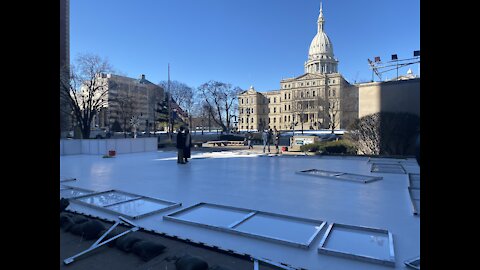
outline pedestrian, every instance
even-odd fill
[[[184,127],[182,126],[181,125],[179,132],[177,133],[176,146],[178,152],[177,157],[177,163],[181,164],[185,164],[184,157],[185,139]]]
[[[186,164],[191,156],[191,150],[192,140],[191,135],[188,128],[186,128],[185,131],[185,141],[184,156],[184,160]]]
[[[253,142],[253,134],[250,132],[249,131],[247,135],[248,149],[253,149],[252,140]]]
[[[278,128],[274,127],[274,143],[276,150],[276,154],[279,154],[279,148],[280,132],[276,129]]]
[[[268,130],[264,130],[263,134],[262,132],[263,145],[264,145],[263,149],[263,153],[265,153],[265,149],[267,146],[268,144],[268,151],[270,154],[270,144],[271,136],[269,131]]]

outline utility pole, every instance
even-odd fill
[[[171,103],[170,88],[170,67],[168,62],[168,78],[167,89],[168,107],[168,123],[169,127],[168,129],[169,139],[172,140],[173,128],[172,109]]]

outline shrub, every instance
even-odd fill
[[[324,153],[329,154],[356,154],[356,149],[353,143],[347,140],[341,140],[337,141],[334,141],[326,142],[319,150]]]
[[[326,142],[317,142],[315,143],[303,145],[300,148],[301,151],[304,152],[317,152],[322,148],[324,147],[325,143]]]
[[[219,135],[219,140],[236,141],[243,141],[245,137],[243,136],[228,134],[224,135]]]

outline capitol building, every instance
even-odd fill
[[[325,21],[321,4],[317,25],[317,32],[310,44],[308,58],[304,65],[304,74],[300,76],[281,80],[279,90],[260,92],[256,91],[253,86],[238,95],[239,114],[238,131],[258,131],[266,129],[290,130],[331,129],[344,129],[356,119],[369,114],[381,111],[402,112],[408,112],[420,115],[420,77],[412,76],[408,79],[364,83],[360,84],[349,84],[338,71],[338,60],[334,55],[333,43],[325,32]]]

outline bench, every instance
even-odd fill
[[[207,144],[209,144],[213,146],[243,146],[244,144],[244,142],[242,141],[229,141],[224,140],[220,141],[208,141]]]
[[[228,142],[229,141],[208,141],[207,144],[209,144],[213,146],[227,146]]]

